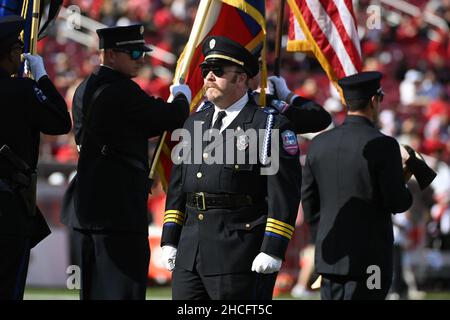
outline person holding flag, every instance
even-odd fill
[[[131,78],[135,77],[145,61],[145,54],[151,50],[144,42],[144,26],[136,25],[111,27],[98,30],[101,66],[78,86],[73,99],[73,108],[75,139],[80,151],[76,180],[71,184],[75,210],[62,211],[62,222],[73,229],[76,253],[81,269],[81,299],[145,299],[150,250],[148,240],[148,224],[147,201],[151,183],[148,164],[148,139],[160,135],[166,130],[170,131],[182,126],[189,113],[191,91],[186,84],[171,85],[171,93],[174,98],[171,103],[148,95]]]
[[[64,98],[60,95],[47,75],[42,58],[38,55],[24,54],[26,68],[34,79],[18,77],[23,49],[23,43],[19,36],[25,25],[25,20],[15,15],[0,17],[0,95],[2,99],[2,107],[0,111],[0,300],[9,299],[22,299],[27,274],[30,250],[50,233],[49,229],[40,211],[36,206],[36,170],[39,152],[40,133],[52,135],[67,134],[71,128],[71,121]]]
[[[301,171],[297,141],[292,124],[283,116],[274,114],[269,110],[263,111],[249,96],[249,80],[258,73],[258,61],[246,48],[231,39],[221,36],[210,36],[205,39],[202,45],[204,60],[201,64],[201,73],[204,79],[204,86],[209,104],[187,119],[184,127],[193,137],[191,151],[202,146],[201,163],[189,161],[174,164],[169,185],[161,243],[163,263],[168,270],[173,270],[172,289],[173,299],[271,299],[277,274],[280,269],[288,243],[292,236],[300,198]],[[265,135],[271,145],[278,145],[279,149],[271,152],[271,163],[279,163],[278,170],[265,175],[260,172],[267,165],[260,156],[254,164],[249,159],[253,147],[260,144],[260,138],[253,142],[247,135],[253,130],[257,131],[272,132],[272,127],[279,132],[278,140]],[[201,137],[209,132],[224,137],[227,130],[234,130],[236,136],[231,139],[226,138],[213,150],[209,151]],[[211,163],[209,159],[219,154],[225,157]],[[193,129],[201,124],[201,135],[196,136]],[[196,152],[188,151],[183,156],[186,160]],[[246,160],[242,164],[236,157],[244,156]],[[229,154],[234,155],[232,160],[227,159]],[[234,148],[234,154],[227,147]]]
[[[224,36],[240,44],[253,54],[260,52],[264,53],[266,45],[265,9],[265,0],[200,0],[188,42],[178,60],[174,79],[188,85],[192,92],[192,99],[190,107],[191,114],[200,108],[204,99],[204,80],[198,67],[204,59],[202,52],[202,45],[206,37],[215,35]],[[170,138],[170,134],[165,134],[158,144],[152,166],[151,175],[158,172],[164,190],[166,191],[172,167],[171,152],[173,145]],[[261,85],[264,86],[266,71],[265,54],[260,54],[263,61],[261,72]]]
[[[266,103],[269,107],[273,108],[291,121],[294,126],[296,134],[314,133],[319,132],[325,129],[331,124],[332,120],[331,115],[321,106],[314,101],[307,99],[296,94],[289,89],[285,80],[282,76],[275,76],[275,75],[268,78],[269,93],[266,97]],[[250,80],[250,86],[255,102],[259,101],[259,94],[260,72],[259,74]]]

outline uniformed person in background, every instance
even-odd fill
[[[279,130],[279,154],[272,154],[272,161],[279,160],[279,170],[273,175],[261,175],[260,170],[263,166],[259,158],[256,164],[235,162],[239,151],[248,159],[250,151],[245,131],[250,129],[265,130],[268,117],[273,117],[255,104],[248,94],[248,81],[258,73],[258,60],[243,47],[226,37],[215,36],[206,38],[201,48],[205,57],[201,70],[209,106],[194,114],[187,120],[184,126],[195,139],[191,142],[194,149],[200,145],[203,151],[201,164],[185,163],[174,165],[168,191],[162,237],[163,262],[168,270],[173,270],[172,286],[173,299],[271,299],[277,273],[281,266],[288,243],[293,233],[300,197],[301,174],[298,145],[292,124],[283,116],[275,116],[273,128]],[[234,152],[234,161],[226,162],[226,150],[223,150],[223,163],[208,164],[207,159],[213,154],[205,149],[207,142],[200,140],[211,128],[219,130],[222,137],[226,137],[226,130],[233,129],[237,136],[220,144],[217,148],[224,148],[231,141]],[[194,126],[201,124],[202,135],[194,136]],[[191,158],[192,153],[184,157]]]
[[[298,95],[291,91],[288,87],[284,78],[280,76],[270,76],[267,81],[273,89],[273,98],[270,105],[274,107],[282,114],[290,120],[294,126],[297,134],[314,133],[324,130],[331,124],[332,120],[331,115],[320,105],[316,102]]]
[[[315,262],[317,270],[322,276],[321,297],[326,300],[361,299],[385,299],[391,283],[392,273],[393,228],[390,214],[406,211],[412,205],[412,196],[405,183],[411,176],[407,167],[403,168],[399,145],[394,138],[384,135],[375,127],[383,94],[380,84],[381,76],[380,72],[362,72],[339,80],[348,110],[348,115],[343,124],[314,138],[309,148],[303,173],[302,194],[302,204],[306,220],[310,223],[319,223],[316,241]]]
[[[23,51],[23,42],[18,38],[26,22],[18,16],[0,17],[0,95],[1,99],[0,118],[0,300],[7,299],[22,299],[27,274],[30,250],[50,233],[49,229],[40,211],[36,206],[36,170],[39,152],[40,133],[52,135],[65,134],[69,132],[71,127],[71,120],[64,99],[58,92],[48,77],[41,57],[35,55],[25,54],[26,64],[34,79],[13,77],[17,76],[21,63],[21,55]]]
[[[325,129],[331,124],[332,120],[331,115],[320,105],[314,101],[300,96],[291,91],[288,87],[284,78],[280,76],[270,76],[268,79],[268,93],[266,96],[266,105],[273,108],[290,120],[294,126],[296,134],[314,133],[319,132]],[[249,85],[256,103],[259,103],[260,81],[261,72],[257,72],[259,73],[249,81]],[[258,62],[261,63],[261,58]]]
[[[63,222],[74,230],[75,248],[78,248],[77,258],[80,262],[82,279],[80,295],[82,299],[145,299],[149,259],[147,198],[151,183],[148,178],[148,139],[182,126],[189,113],[190,91],[186,85],[171,85],[171,93],[175,99],[170,103],[146,94],[131,78],[136,76],[144,63],[145,54],[151,50],[144,44],[143,33],[144,29],[142,25],[127,26],[106,28],[98,30],[101,64],[99,69],[82,82],[75,92],[73,103],[74,122],[76,142],[80,147],[80,154],[74,191],[75,212],[69,210],[62,218]]]

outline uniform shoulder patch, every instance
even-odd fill
[[[281,133],[282,142],[283,144],[283,148],[288,154],[293,155],[297,154],[299,149],[296,134],[292,131],[290,130],[286,130]]]
[[[39,102],[43,103],[47,101],[48,99],[42,91],[41,89],[36,86],[34,86],[33,89],[35,95]]]
[[[279,113],[283,113],[288,109],[290,105],[285,102],[280,100],[275,100],[275,99],[271,101],[271,107],[272,107],[278,111]]]
[[[208,109],[214,105],[212,102],[208,101],[205,101],[198,107],[196,112],[200,112]]]

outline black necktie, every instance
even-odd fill
[[[224,111],[220,111],[218,114],[217,118],[213,126],[213,129],[221,130],[220,129],[222,125],[223,119],[226,115],[226,112]]]

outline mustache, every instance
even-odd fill
[[[204,85],[205,90],[210,88],[214,88],[219,90],[219,88],[216,84],[210,83],[212,84],[205,84],[205,87]]]

